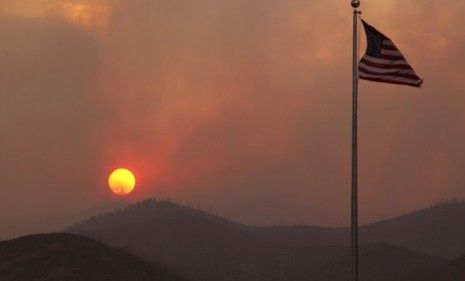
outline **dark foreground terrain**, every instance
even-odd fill
[[[0,281],[108,281],[186,281],[182,278],[169,272],[165,268],[148,263],[122,250],[109,247],[95,240],[70,234],[41,234],[27,236],[12,240],[0,242]]]
[[[359,230],[361,243],[388,243],[412,250],[449,259],[465,254],[465,203],[452,203],[435,206],[371,224],[361,226]],[[348,245],[350,233],[348,228],[333,228],[299,225],[301,226],[281,226],[265,227],[256,229],[260,236],[267,239],[283,245],[290,245],[298,247],[325,245]]]
[[[460,281],[465,280],[465,255],[460,257],[459,257],[450,261],[446,264],[437,270],[427,278],[426,277],[425,281]]]
[[[132,252],[150,261],[167,264],[185,277],[195,281],[291,281],[296,280],[335,281],[345,281],[350,279],[350,252],[348,245],[349,231],[344,228],[325,228],[310,226],[255,227],[235,223],[200,210],[181,206],[172,202],[148,200],[116,212],[104,214],[71,227],[67,231],[95,238],[111,245],[122,245]],[[465,219],[465,204],[451,204],[427,209],[389,220],[361,227],[362,239],[360,269],[361,281],[460,281],[465,279],[462,269],[465,263],[453,260],[465,252],[465,232],[463,226]],[[452,279],[440,279],[450,275]]]

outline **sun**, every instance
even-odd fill
[[[110,174],[110,175],[108,179],[108,185],[112,192],[118,195],[126,195],[132,192],[134,189],[136,182],[136,180],[134,174],[129,170],[124,168],[120,168],[115,170]]]

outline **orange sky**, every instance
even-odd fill
[[[194,203],[241,222],[262,224],[283,223],[302,223],[342,225],[348,222],[350,165],[351,55],[351,10],[348,1],[226,0],[130,0],[0,0],[0,94],[2,98],[0,105],[0,183],[5,195],[0,197],[0,238],[62,227],[82,214],[118,200],[107,191],[106,175],[117,166],[131,167],[138,176],[138,186],[128,199],[137,200],[153,196]],[[422,90],[361,81],[360,89],[360,215],[364,223],[426,206],[438,200],[465,197],[463,172],[465,129],[465,75],[463,54],[465,50],[465,2],[453,0],[437,1],[364,0],[362,4],[364,18],[393,39],[425,82]]]

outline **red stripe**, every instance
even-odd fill
[[[391,60],[395,61],[404,60],[406,59],[402,56],[392,55],[381,54],[379,57],[376,58],[383,59]]]
[[[362,58],[361,63],[363,63],[369,66],[378,68],[387,69],[408,69],[413,70],[410,65],[406,64],[398,64],[400,65],[393,64],[377,63],[369,61],[364,58]]]
[[[387,79],[385,79],[379,78],[381,79],[375,78],[368,78],[360,77],[360,79],[362,79],[377,82],[387,83],[392,84],[405,85],[415,87],[421,87],[423,81],[417,82],[419,83],[414,83],[395,81]]]
[[[389,73],[382,73],[368,70],[364,68],[362,67],[364,66],[360,66],[359,69],[359,71],[369,75],[373,75],[382,77],[383,76],[392,76],[397,77],[410,79],[415,80],[419,80],[421,79],[417,76],[412,74],[402,73],[395,73],[397,72]]]

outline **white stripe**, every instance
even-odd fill
[[[395,69],[386,69],[382,68],[374,67],[369,66],[364,63],[359,63],[359,67],[360,67],[369,71],[371,71],[384,74],[395,73],[400,73],[416,75],[416,74],[413,70],[409,69],[399,69],[401,68]]]
[[[365,74],[360,72],[359,76],[361,77],[359,78],[370,78],[379,79],[388,80],[396,82],[402,82],[416,84],[421,84],[419,83],[423,80],[407,79],[409,78],[398,77],[386,75],[381,76],[371,75]]]
[[[390,40],[384,40],[383,43],[384,45],[389,46],[396,47],[394,43]]]
[[[366,54],[363,58],[370,62],[383,64],[396,65],[405,65],[409,66],[408,62],[405,60],[391,60],[375,58],[367,55]]]
[[[400,56],[404,56],[398,51],[391,50],[381,49],[381,54],[384,55],[389,55]]]

